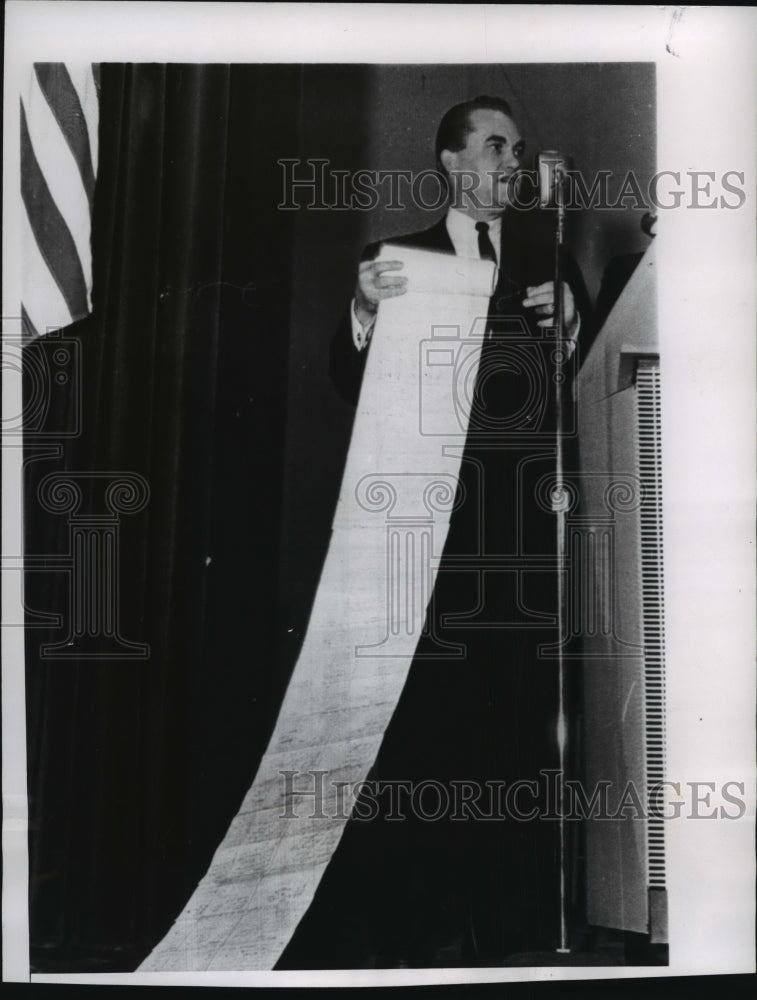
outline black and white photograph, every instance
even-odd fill
[[[39,983],[379,986],[734,974],[755,972],[754,377],[755,115],[754,8],[15,2],[6,5],[3,279],[3,980]]]

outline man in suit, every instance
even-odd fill
[[[563,378],[578,335],[589,329],[590,307],[577,267],[566,258],[563,294],[564,328],[570,346],[559,348],[554,336],[554,228],[545,213],[520,212],[513,206],[514,180],[524,153],[524,140],[507,104],[499,98],[481,97],[449,109],[438,126],[436,158],[449,183],[450,207],[444,218],[426,230],[390,240],[395,244],[496,262],[499,277],[490,304],[462,460],[458,495],[424,632],[371,776],[385,790],[378,816],[370,822],[351,819],[313,902],[278,967],[501,965],[514,954],[557,945],[556,823],[537,818],[551,807],[539,772],[556,768],[556,660],[543,654],[556,640],[555,514],[536,496],[555,462],[554,378]],[[400,262],[376,259],[380,243],[364,252],[349,314],[331,342],[331,376],[344,398],[356,404],[380,301],[408,290]],[[396,789],[427,782],[443,787],[458,804],[462,790],[476,805],[456,812],[454,805],[433,823],[405,808],[397,822]],[[519,782],[524,795],[503,808],[501,789]],[[444,656],[444,643],[463,649],[462,655]]]
[[[438,166],[449,182],[450,202],[447,214],[430,228],[404,236],[392,238],[388,243],[469,257],[492,256],[499,268],[499,282],[491,303],[491,313],[510,312],[516,304],[532,310],[540,327],[547,328],[552,322],[554,287],[550,220],[521,210],[514,187],[526,146],[506,101],[484,96],[454,107],[445,114],[437,131],[436,152]],[[340,327],[330,346],[330,367],[332,378],[343,397],[355,405],[370,340],[380,300],[405,293],[408,280],[398,272],[403,267],[398,261],[374,261],[382,244],[375,243],[366,248],[361,260],[349,321]],[[583,314],[591,312],[582,279],[571,257],[565,257],[567,281],[564,286],[564,324],[569,341],[576,339],[580,323],[573,292],[582,300]]]

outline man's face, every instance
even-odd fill
[[[444,150],[441,155],[442,163],[452,178],[453,188],[453,205],[478,219],[491,219],[501,214],[508,205],[509,178],[519,169],[525,145],[516,123],[501,111],[478,109],[469,114],[470,131],[464,148],[458,151]]]

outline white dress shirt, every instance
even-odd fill
[[[469,216],[454,208],[450,208],[446,220],[446,227],[457,256],[475,259],[480,259],[478,244],[479,233],[476,229],[477,222]],[[502,218],[498,217],[488,222],[488,234],[496,255],[498,267],[500,263]]]

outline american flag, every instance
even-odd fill
[[[21,191],[25,210],[23,214],[23,282],[22,315],[26,336],[34,338],[84,318],[92,309],[92,287],[91,222],[98,154],[99,66],[87,64],[76,66],[59,63],[35,63],[26,93],[21,96],[20,122],[21,136]]]

